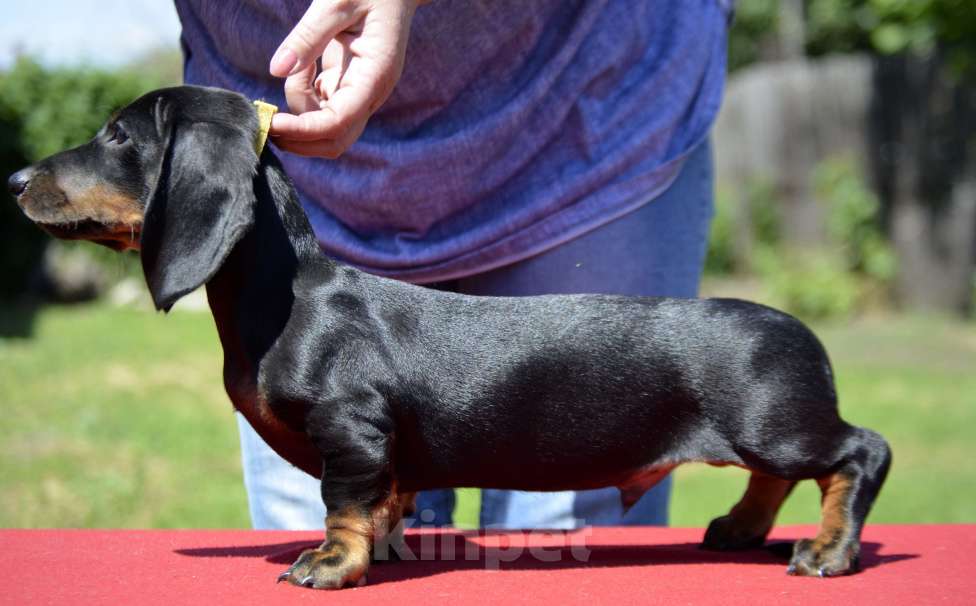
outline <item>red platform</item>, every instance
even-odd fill
[[[0,604],[128,604],[173,606],[187,604],[365,604],[369,603],[426,604],[448,601],[461,605],[498,603],[565,604],[777,604],[809,603],[828,604],[976,604],[976,525],[888,526],[871,525],[864,531],[861,574],[831,579],[789,577],[785,574],[786,562],[762,550],[728,555],[697,550],[702,533],[701,529],[606,528],[569,532],[494,533],[410,532],[407,544],[419,560],[372,566],[367,586],[334,592],[304,589],[274,582],[302,549],[317,544],[320,534],[309,532],[26,530],[0,530]],[[813,527],[788,527],[775,530],[771,540],[789,540],[814,534]]]

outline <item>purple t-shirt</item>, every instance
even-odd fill
[[[325,252],[375,273],[426,283],[465,276],[520,260],[595,228],[650,201],[672,182],[688,153],[705,138],[719,108],[724,81],[726,32],[731,0],[436,0],[418,9],[413,22],[403,74],[392,95],[372,117],[359,141],[337,160],[311,159],[280,152]],[[281,82],[266,73],[271,55],[308,6],[300,0],[175,0],[182,23],[186,82],[227,88],[286,107]]]

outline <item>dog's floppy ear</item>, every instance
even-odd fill
[[[256,201],[253,188],[257,157],[253,149],[253,130],[246,126],[207,121],[182,120],[177,104],[160,97],[155,106],[156,127],[163,145],[159,161],[159,171],[146,208],[141,237],[141,256],[144,274],[156,308],[168,311],[178,299],[205,283],[214,275],[234,246],[252,225]]]

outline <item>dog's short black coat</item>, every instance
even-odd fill
[[[839,575],[856,569],[861,527],[887,473],[891,452],[881,436],[840,420],[829,360],[815,336],[795,318],[769,308],[736,299],[691,300],[593,295],[483,298],[436,291],[362,273],[324,257],[276,156],[268,148],[258,157],[252,147],[258,122],[251,104],[239,95],[215,89],[179,87],[152,92],[118,113],[90,143],[51,157],[12,176],[9,185],[28,216],[58,237],[88,239],[117,248],[138,248],[156,308],[163,309],[205,283],[225,355],[225,387],[233,402],[271,447],[298,467],[322,479],[322,496],[328,508],[326,543],[304,554],[281,578],[316,587],[337,587],[365,580],[371,544],[396,525],[416,490],[468,486],[544,490],[619,486],[626,506],[677,464],[694,461],[737,465],[753,471],[748,490],[730,513],[711,522],[703,545],[717,550],[761,546],[780,505],[796,481],[815,478],[823,489],[823,524],[819,536],[796,544],[789,571],[806,575]]]

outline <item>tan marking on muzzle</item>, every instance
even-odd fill
[[[143,222],[143,209],[137,200],[104,183],[100,183],[89,177],[60,178],[44,172],[32,179],[26,191],[17,200],[27,217],[57,237],[69,239],[81,239],[104,242],[113,241],[120,243],[118,250],[139,248],[141,229]],[[78,231],[79,226],[83,226],[82,231]]]
[[[109,226],[141,227],[143,220],[143,209],[137,200],[106,185],[96,185],[77,193],[65,192],[69,205],[79,216],[79,220],[90,219]]]

